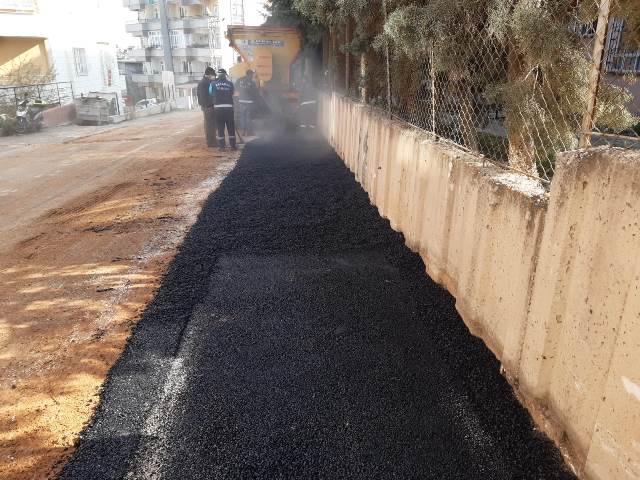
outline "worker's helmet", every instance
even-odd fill
[[[219,74],[217,75],[222,75],[226,76],[227,75],[227,71],[225,69],[221,68],[219,68],[217,72]]]

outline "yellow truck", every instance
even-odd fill
[[[243,76],[249,68],[255,72],[255,79],[263,98],[271,113],[280,114],[290,117],[295,111],[298,100],[298,93],[295,87],[301,83],[305,65],[304,59],[301,53],[301,35],[297,29],[288,27],[254,26],[229,26],[226,36],[231,46],[238,54],[240,62],[230,69],[230,75],[235,80]]]

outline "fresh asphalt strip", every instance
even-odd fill
[[[499,371],[499,364],[479,339],[472,337],[454,308],[454,298],[428,278],[421,258],[406,248],[402,235],[393,231],[334,152],[323,140],[284,135],[276,139],[254,141],[246,147],[236,167],[207,202],[106,383],[100,405],[61,477],[65,479],[441,479],[574,479],[553,444],[537,431]]]

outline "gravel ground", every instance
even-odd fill
[[[499,372],[499,365],[479,340],[471,336],[456,312],[453,298],[425,275],[421,259],[406,248],[402,238],[378,214],[349,171],[322,140],[282,136],[275,140],[258,140],[247,146],[236,168],[208,200],[123,355],[109,376],[98,411],[61,478],[274,479],[282,478],[573,479],[553,445],[537,431]]]

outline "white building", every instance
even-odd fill
[[[264,1],[258,0],[121,0],[128,9],[137,13],[137,18],[126,25],[127,33],[140,38],[140,46],[129,53],[130,58],[144,63],[144,73],[133,76],[133,81],[146,87],[148,97],[161,96],[162,71],[173,69],[178,95],[192,95],[196,84],[202,77],[207,66],[229,68],[235,63],[236,55],[224,36],[229,25],[245,25],[248,17],[261,24]],[[165,34],[169,44],[167,53]]]
[[[122,31],[122,23],[116,9],[121,9],[121,5],[111,0],[0,0],[0,75],[7,75],[14,66],[24,59],[33,60],[35,64],[53,66],[57,82],[70,82],[75,96],[92,92],[104,92],[117,93],[120,100],[126,85],[118,70],[114,32]]]

